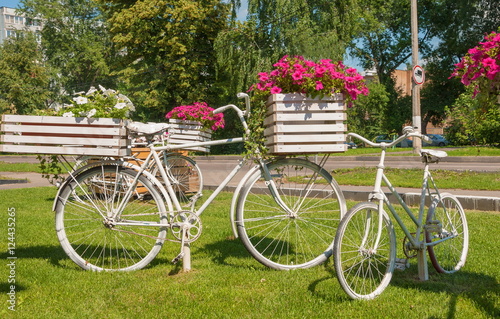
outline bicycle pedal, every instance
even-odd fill
[[[181,253],[175,257],[172,261],[173,264],[175,264],[184,257],[184,253]]]
[[[410,263],[408,259],[402,259],[396,258],[395,265],[395,267],[394,268],[398,270],[403,271],[410,267]]]

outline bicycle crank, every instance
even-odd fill
[[[414,248],[412,244],[409,240],[407,236],[405,236],[403,240],[403,251],[405,255],[408,259],[414,258],[417,256],[418,250],[419,249]],[[416,233],[411,233],[411,235],[416,235]]]
[[[182,211],[173,216],[171,226],[171,230],[173,235],[176,239],[185,243],[189,243],[193,242],[199,238],[201,234],[202,230],[202,226],[201,219],[197,215],[192,212],[188,211]]]

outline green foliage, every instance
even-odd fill
[[[19,34],[16,38],[7,38],[0,46],[0,113],[6,113],[29,114],[38,109],[45,108],[50,97],[49,84],[50,79],[49,74],[49,70],[44,61],[43,55],[38,46],[35,35],[29,32]]]
[[[127,94],[138,106],[138,113],[145,119],[156,120],[163,119],[167,111],[176,106],[202,100],[214,105],[213,85],[215,78],[215,55],[213,44],[217,35],[226,26],[228,6],[218,0],[191,1],[187,0],[164,1],[150,0],[139,1],[119,0],[99,0],[102,9],[106,14],[113,42],[122,53],[118,60],[120,68],[116,73],[128,88]]]
[[[385,111],[389,102],[389,96],[384,85],[379,83],[378,78],[366,84],[370,92],[368,96],[360,95],[358,100],[354,103],[354,107],[346,109],[348,131],[357,133],[363,136],[374,138],[376,136],[386,131],[384,123],[385,121]]]
[[[448,114],[453,120],[450,127],[447,132],[447,136],[451,142],[460,145],[471,144],[471,143],[483,145],[485,144],[494,145],[498,145],[500,140],[500,109],[498,104],[493,101],[487,102],[473,98],[473,88],[469,87],[455,102],[452,108],[448,108]]]
[[[93,0],[22,0],[21,4],[25,6],[22,11],[28,16],[43,19],[42,42],[42,48],[45,59],[52,70],[52,79],[51,88],[59,97],[59,102],[69,94],[87,89],[91,86],[103,85],[107,87],[116,87],[114,79],[110,76],[111,66],[115,62],[116,54],[113,48],[108,31],[96,5]]]
[[[71,117],[115,118],[122,119],[130,118],[132,112],[135,111],[135,107],[131,101],[124,95],[116,91],[99,86],[99,89],[92,87],[86,92],[79,92],[76,97],[72,99],[71,104],[66,104],[55,114],[60,116]]]

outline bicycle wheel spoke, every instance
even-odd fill
[[[384,212],[382,216],[383,221],[381,230],[378,223],[379,214],[377,205],[370,203],[360,203],[350,210],[340,224],[334,243],[335,268],[338,280],[344,290],[353,299],[372,299],[382,292],[390,282],[396,254],[395,249],[395,236],[389,218]]]
[[[331,253],[332,242],[341,216],[345,211],[345,204],[340,190],[329,174],[314,163],[300,159],[282,159],[268,165],[268,169],[272,178],[280,199],[275,198],[262,177],[261,172],[257,172],[248,180],[239,197],[236,221],[239,235],[250,254],[264,265],[276,269],[307,268],[323,262]]]
[[[431,243],[435,241],[444,240],[434,245],[428,246],[428,251],[430,259],[435,269],[441,273],[452,273],[457,271],[464,265],[468,251],[468,228],[465,213],[457,198],[450,194],[441,194],[441,197],[434,199],[429,209],[427,220],[427,225],[432,225],[426,233],[426,239],[427,243]]]
[[[56,211],[56,228],[59,239],[63,248],[70,258],[82,268],[93,270],[130,270],[139,269],[147,265],[158,253],[165,239],[166,228],[159,226],[167,221],[164,214],[165,210],[161,196],[147,179],[141,176],[136,180],[137,172],[114,165],[101,165],[80,173],[61,190]],[[158,227],[144,226],[146,224],[158,224]],[[116,211],[120,206],[124,210],[120,212]]]

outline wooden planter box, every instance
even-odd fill
[[[211,140],[211,130],[207,130],[202,127],[198,122],[186,121],[173,119],[169,119],[169,121],[172,125],[172,129],[169,129],[168,143],[174,145],[180,145],[190,143],[202,142],[206,142]],[[210,152],[210,146],[201,146],[199,147],[194,147],[182,148],[182,150],[194,151],[201,152]]]
[[[120,157],[130,155],[129,142],[125,125],[125,121],[119,119],[103,118],[76,118],[52,116],[6,115],[2,115],[1,132],[5,133],[0,138],[0,152],[40,154],[83,155]]]
[[[344,152],[348,149],[345,140],[346,124],[345,104],[341,93],[334,97],[325,97],[321,99],[307,97],[301,94],[274,94],[267,100],[267,115],[264,122],[265,127],[266,145],[269,149],[269,153],[277,155],[292,154],[325,153]]]

